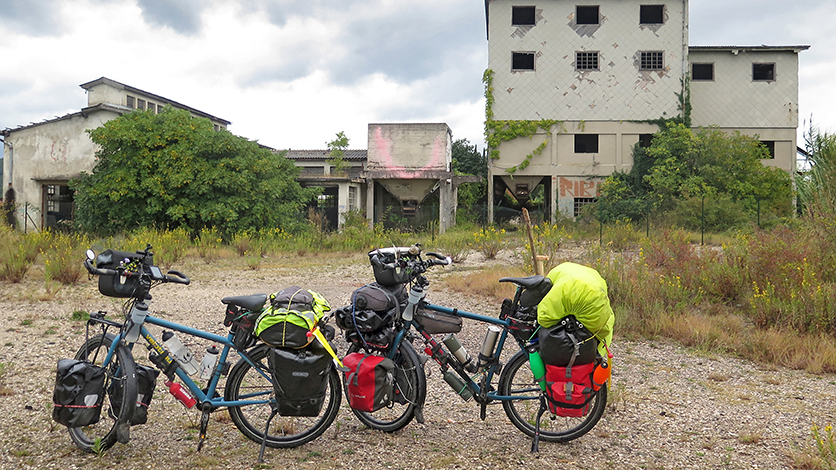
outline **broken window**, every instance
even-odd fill
[[[692,80],[701,80],[714,81],[714,63],[693,63],[691,67],[691,76]]]
[[[536,25],[535,7],[533,6],[512,6],[512,26]]]
[[[599,5],[589,6],[585,6],[577,5],[576,8],[576,24],[581,25],[599,25]]]
[[[775,157],[775,141],[760,141],[760,142],[766,149],[768,154],[767,159],[774,159]]]
[[[664,5],[640,5],[640,24],[664,24]]]
[[[574,134],[575,142],[575,153],[598,153],[598,134]]]
[[[775,80],[775,63],[753,63],[753,81],[771,81]]]
[[[640,61],[640,70],[648,71],[649,70],[661,70],[664,68],[663,53],[662,51],[642,51]]]
[[[512,52],[512,71],[519,70],[534,70],[535,56],[534,52]]]
[[[576,54],[575,66],[576,70],[599,70],[599,52],[591,52],[577,51]]]

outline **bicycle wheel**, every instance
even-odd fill
[[[527,353],[521,351],[515,354],[502,371],[498,385],[499,394],[505,396],[520,396],[519,400],[511,400],[502,402],[505,413],[513,424],[524,433],[533,437],[535,432],[536,417],[540,408],[540,389],[530,369]],[[601,387],[592,400],[589,412],[584,417],[559,417],[546,412],[540,422],[540,439],[549,442],[566,442],[579,438],[591,430],[600,419],[606,406],[607,396],[607,387]],[[527,395],[530,399],[521,399]]]
[[[105,395],[102,406],[101,416],[98,422],[91,425],[74,428],[68,428],[71,438],[75,445],[85,452],[99,453],[113,446],[116,442],[127,443],[130,437],[130,422],[136,405],[137,393],[136,365],[129,349],[123,344],[117,346],[116,351],[106,369]],[[75,359],[90,361],[101,366],[114,340],[114,335],[106,334],[92,337],[76,352]],[[113,407],[113,403],[110,396],[110,384],[114,381],[123,381],[121,389],[121,403],[118,409]]]
[[[368,427],[385,432],[394,432],[403,428],[414,418],[416,411],[422,409],[426,395],[426,377],[423,367],[417,354],[409,342],[404,341],[400,345],[398,352],[393,359],[396,365],[394,397],[391,404],[374,412],[365,412],[352,409],[352,411],[359,420]],[[362,348],[353,344],[348,348],[348,353],[359,352]],[[380,355],[386,354],[378,351],[366,351],[371,354]],[[348,392],[344,385],[346,397]]]
[[[275,396],[268,361],[269,346],[261,345],[250,350],[247,354],[256,367],[252,367],[246,360],[242,359],[237,362],[230,372],[224,391],[224,397],[226,401],[243,400],[270,400],[270,403],[236,406],[232,406],[228,408],[231,419],[238,429],[248,438],[260,444],[263,440],[267,423],[276,405]],[[267,434],[266,445],[275,448],[290,448],[300,446],[317,438],[329,427],[336,417],[341,402],[340,377],[335,367],[331,366],[328,373],[328,380],[325,398],[320,415],[313,417],[282,416],[277,413],[270,422],[270,428]]]

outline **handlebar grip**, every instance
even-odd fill
[[[174,270],[171,270],[165,275],[166,281],[171,282],[187,285],[190,284],[190,278],[182,273]]]
[[[432,259],[428,260],[430,265],[448,265],[452,262],[451,258],[442,256],[442,255],[432,252],[427,252],[426,255],[436,258],[435,260]]]
[[[118,271],[110,269],[105,269],[97,268],[93,266],[91,260],[87,259],[83,262],[85,267],[90,274],[101,275],[119,275]]]

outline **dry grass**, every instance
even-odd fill
[[[473,293],[492,297],[500,301],[505,298],[513,298],[515,290],[514,284],[508,283],[500,283],[499,279],[505,277],[521,277],[529,275],[522,268],[503,266],[500,266],[472,272],[462,276],[449,276],[443,281],[447,287],[460,292]]]

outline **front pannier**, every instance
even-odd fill
[[[283,416],[318,416],[322,408],[327,389],[328,372],[332,362],[332,357],[318,341],[315,341],[303,349],[271,348],[268,358],[273,380],[274,389],[279,409],[279,414]]]
[[[137,402],[131,420],[131,425],[145,424],[147,421],[148,409],[150,405],[156,385],[156,380],[161,370],[140,364],[136,364],[137,390]],[[108,394],[110,398],[111,406],[112,410],[121,410],[122,396],[124,385],[122,380],[113,380],[108,388]]]
[[[349,369],[345,374],[346,388],[350,407],[358,411],[373,412],[390,404],[393,398],[393,389],[395,369],[395,364],[391,359],[380,356],[356,352],[348,355],[342,361],[344,366]]]
[[[74,359],[63,359],[58,361],[53,396],[53,408],[52,417],[57,423],[70,427],[83,427],[98,422],[100,417],[105,389],[106,373],[104,369],[88,362]]]

